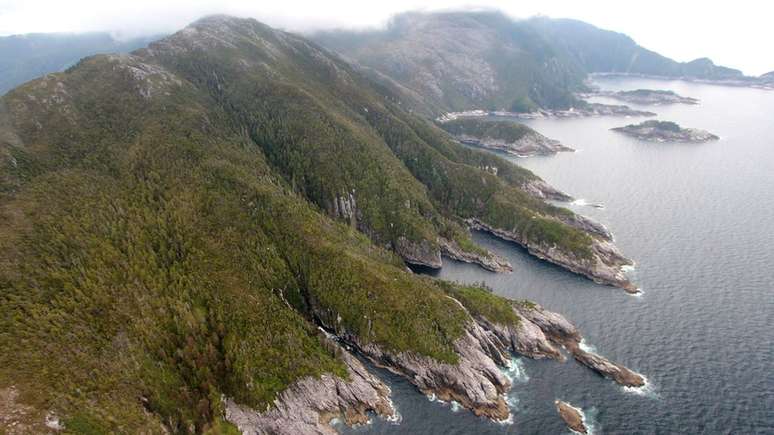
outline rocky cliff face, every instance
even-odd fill
[[[583,351],[580,347],[582,336],[575,326],[562,316],[530,302],[511,302],[511,306],[519,321],[514,324],[500,324],[482,316],[473,316],[467,325],[464,333],[453,345],[459,359],[456,364],[443,363],[411,352],[392,352],[372,343],[366,344],[358,337],[338,328],[332,313],[319,312],[319,319],[341,342],[373,363],[405,378],[419,389],[423,394],[435,396],[445,401],[455,401],[477,415],[497,420],[507,420],[510,412],[504,397],[512,385],[502,370],[510,364],[509,355],[513,353],[534,359],[549,358],[565,362],[562,347],[570,352],[578,362],[624,386],[644,386],[644,378],[620,365],[611,362],[599,355]],[[278,433],[330,433],[326,423],[332,416],[343,415],[347,424],[367,422],[366,412],[373,412],[386,418],[395,415],[388,398],[389,390],[365,370],[351,355],[345,354],[350,377],[349,381],[326,377],[303,380],[280,396],[271,410],[260,414],[227,401],[227,418],[251,434],[277,429]],[[291,432],[282,432],[283,428],[290,428]],[[300,414],[301,419],[292,417]]]
[[[448,364],[409,353],[394,353],[386,351],[374,345],[359,345],[357,338],[344,336],[341,338],[354,346],[373,363],[404,377],[417,387],[423,394],[435,396],[445,401],[456,401],[479,416],[483,416],[496,420],[508,419],[509,411],[503,395],[511,386],[510,382],[500,369],[507,363],[505,350],[477,323],[471,322],[463,335],[453,346],[459,357],[457,364]]]
[[[491,271],[500,273],[505,272],[509,272],[513,270],[511,265],[508,261],[497,255],[488,251],[477,253],[469,252],[462,250],[456,242],[439,237],[439,245],[443,254],[444,255],[454,260],[468,263],[477,264],[486,269]]]
[[[264,434],[268,433],[280,435],[319,434],[331,435],[337,432],[328,425],[332,418],[341,417],[347,425],[367,424],[369,417],[368,412],[384,418],[392,418],[396,416],[396,412],[389,397],[390,389],[366,369],[361,362],[347,352],[341,351],[342,359],[347,368],[348,379],[344,380],[336,376],[325,374],[318,378],[309,377],[300,379],[280,394],[270,409],[262,413],[238,404],[231,399],[224,399],[225,417],[245,434]]]
[[[402,236],[395,242],[394,251],[408,263],[415,265],[427,267],[434,269],[438,269],[442,268],[441,250],[435,245],[426,240],[418,242],[414,242]]]

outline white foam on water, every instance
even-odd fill
[[[517,357],[512,357],[507,368],[503,372],[506,377],[511,381],[511,383],[517,382],[522,383],[529,381],[529,377],[527,373],[522,359]]]
[[[644,380],[644,385],[640,387],[635,387],[621,386],[624,392],[652,399],[660,399],[660,396],[656,390],[655,386],[643,375],[639,374]]]
[[[451,401],[451,411],[455,413],[457,412],[461,409],[461,405],[457,402],[455,401]]]
[[[585,338],[582,338],[579,344],[579,348],[584,351],[590,353],[598,353],[596,347],[592,345],[587,344]]]
[[[435,394],[436,393],[431,393],[426,396],[429,401],[432,402],[440,401]]]
[[[571,203],[574,205],[578,205],[583,206],[588,205],[587,201],[584,199],[580,198],[575,200]]]
[[[580,206],[586,206],[600,209],[604,209],[604,205],[599,203],[588,202],[586,199],[580,198],[575,200],[570,204]]]
[[[587,429],[588,435],[594,435],[597,431],[599,429],[598,424],[596,417],[597,413],[598,413],[596,408],[592,407],[586,412],[582,412],[582,418],[583,422]]]
[[[390,423],[395,425],[399,425],[400,424],[402,420],[402,416],[392,400],[388,397],[388,402],[390,406],[394,411],[393,415],[386,418],[386,420]]]
[[[499,420],[495,422],[498,424],[504,426],[508,425],[512,425],[514,421],[513,420],[513,414],[509,412],[508,417],[504,420]]]

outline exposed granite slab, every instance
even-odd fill
[[[337,433],[329,424],[334,417],[341,417],[347,425],[367,424],[369,418],[368,413],[374,413],[384,418],[394,417],[396,412],[390,400],[390,389],[380,380],[366,369],[360,361],[348,352],[341,352],[341,357],[347,368],[348,376],[347,380],[325,373],[320,378],[306,377],[297,381],[279,395],[270,409],[264,412],[260,412],[239,404],[229,398],[224,398],[225,418],[245,434],[265,434],[269,433],[279,435],[316,434],[332,435]]]

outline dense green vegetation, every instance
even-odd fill
[[[442,282],[442,286],[452,297],[461,302],[474,317],[483,317],[495,323],[505,325],[516,325],[520,320],[518,316],[514,311],[512,307],[513,302],[492,293],[490,289],[477,286],[469,286]]]
[[[441,128],[453,135],[466,135],[478,138],[484,138],[504,141],[508,143],[513,143],[528,134],[534,133],[534,130],[523,124],[510,121],[487,120],[478,118],[459,118],[457,119],[440,124]]]
[[[400,237],[434,244],[439,235],[454,239],[465,249],[478,250],[459,221],[470,216],[583,256],[590,236],[557,221],[566,212],[527,195],[519,186],[536,176],[495,156],[460,146],[434,125],[402,108],[394,98],[401,92],[356,73],[347,64],[301,38],[273,30],[253,21],[215,17],[132,56],[99,56],[84,60],[65,72],[23,85],[0,99],[0,383],[0,388],[16,385],[25,403],[41,410],[55,410],[70,430],[87,433],[157,433],[161,425],[174,432],[227,432],[232,429],[220,420],[222,395],[264,410],[280,391],[301,377],[330,373],[347,377],[337,351],[319,332],[318,325],[394,352],[408,351],[450,363],[458,361],[452,347],[470,318],[447,294],[458,296],[469,310],[510,323],[501,298],[415,276],[389,248]],[[354,216],[335,214],[334,198],[351,193],[356,201]]]
[[[628,129],[649,128],[653,128],[658,130],[676,132],[680,132],[682,129],[679,124],[671,121],[648,120],[642,122],[638,124],[630,124],[624,127]]]

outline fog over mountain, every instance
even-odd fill
[[[536,2],[436,0],[425,1],[405,0],[378,3],[347,0],[320,3],[301,0],[291,0],[280,2],[251,2],[203,0],[184,1],[176,0],[161,2],[140,0],[126,4],[88,0],[78,0],[67,2],[52,2],[45,0],[5,0],[0,3],[0,35],[32,33],[106,31],[125,38],[172,32],[205,15],[221,13],[254,18],[276,27],[301,32],[339,27],[363,28],[384,26],[391,16],[409,10],[430,11],[467,8],[498,8],[513,17],[528,18],[536,15],[579,19],[603,28],[626,33],[643,46],[679,61],[688,61],[701,57],[710,57],[718,63],[738,68],[750,75],[759,75],[774,69],[774,59],[759,55],[768,51],[768,41],[774,40],[774,30],[768,24],[768,17],[772,16],[772,4],[749,0],[703,3],[699,15],[694,2],[672,2],[661,0],[631,4],[606,0],[585,2],[554,0]]]

